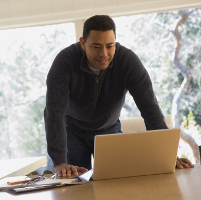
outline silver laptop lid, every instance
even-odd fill
[[[94,159],[93,180],[116,178],[124,177],[145,175],[174,172],[178,146],[180,137],[181,129],[165,129],[161,130],[149,131],[138,133],[132,133],[126,134],[122,133],[114,134],[103,135],[99,135],[95,137],[95,150]]]

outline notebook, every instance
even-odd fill
[[[146,175],[175,172],[175,166],[180,136],[181,130],[179,129],[165,129],[161,130],[158,130],[134,133],[130,133],[126,134],[122,133],[102,135],[97,135],[95,138],[94,161],[93,176],[93,180],[107,179],[125,177]]]

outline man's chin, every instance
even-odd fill
[[[107,69],[109,65],[99,65],[99,68],[97,69],[103,70]]]
[[[107,69],[110,63],[111,62],[108,62],[104,64],[102,64],[98,62],[96,66],[99,68],[97,69],[105,70],[103,69]]]

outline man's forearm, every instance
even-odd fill
[[[56,165],[67,162],[67,139],[66,128],[65,117],[62,117],[55,113],[49,113],[46,108],[44,112],[45,126],[46,131],[47,147],[48,153],[52,160],[55,166]]]

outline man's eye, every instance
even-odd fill
[[[100,47],[96,46],[93,46],[93,48],[98,49]]]
[[[112,48],[114,46],[107,46],[108,49]]]

